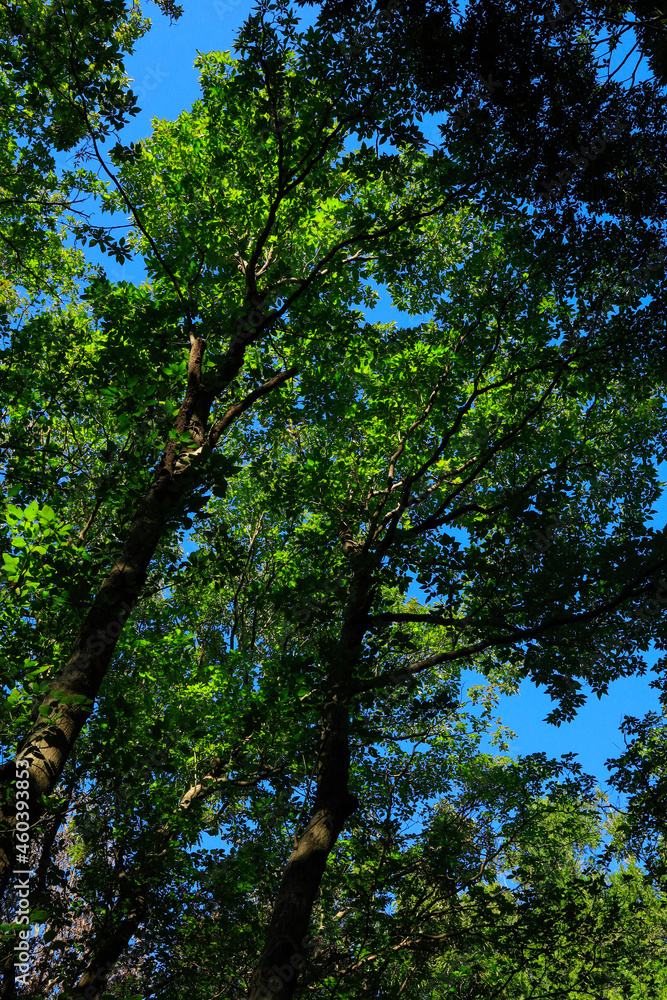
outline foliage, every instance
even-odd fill
[[[653,809],[665,742],[656,716],[649,717],[618,767],[617,786],[631,797],[620,818],[571,758],[509,757],[511,736],[496,715],[497,700],[528,676],[551,694],[553,723],[572,718],[590,692],[603,697],[613,679],[645,670],[641,652],[666,640],[661,614],[666,535],[650,523],[662,486],[655,467],[666,447],[661,207],[635,166],[664,102],[655,79],[635,92],[613,83],[602,93],[591,36],[566,30],[567,44],[550,41],[470,137],[440,119],[441,144],[431,151],[418,125],[422,111],[447,111],[462,85],[457,71],[429,102],[411,18],[395,8],[351,65],[329,27],[301,30],[287,6],[263,4],[247,19],[234,52],[199,55],[202,98],[173,122],[157,121],[143,142],[100,150],[134,108],[121,60],[145,26],[136,10],[105,5],[101,21],[82,9],[40,7],[35,39],[12,27],[9,76],[21,99],[5,116],[16,177],[6,224],[24,249],[4,269],[15,292],[3,317],[2,682],[9,696],[0,716],[7,756],[30,761],[32,921],[40,925],[18,995],[94,997],[316,997],[665,997],[662,814]],[[592,117],[621,103],[631,118],[639,155],[627,136],[592,175],[546,202],[535,186],[551,153],[535,158],[536,122],[553,122],[563,103]],[[76,225],[77,248],[55,230],[75,181],[107,213],[130,212],[131,232],[123,244]],[[494,70],[496,8],[475,4],[450,37],[467,73]],[[7,764],[0,859],[8,984],[18,899],[11,882],[14,812]],[[84,43],[74,65],[57,49],[43,102],[35,98],[46,63],[27,69],[27,51],[43,52],[58,19],[73,18]],[[144,260],[146,281],[112,283],[100,267],[83,269],[83,241]],[[56,177],[55,153],[88,142],[105,169]],[[505,53],[509,66],[528,37],[533,54],[547,30],[522,21]],[[521,96],[535,76],[550,83],[526,128]],[[28,280],[38,257],[59,292],[40,302]],[[649,858],[629,852],[651,822],[658,833]],[[31,207],[38,174],[47,175],[48,209]],[[393,305],[394,321],[368,318],[381,293]],[[553,150],[567,148],[568,128],[553,131]]]

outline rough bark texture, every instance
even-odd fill
[[[132,891],[123,898],[125,909],[124,917],[115,927],[111,933],[101,934],[96,942],[94,960],[84,972],[71,996],[77,1000],[93,1000],[103,994],[110,973],[128,946],[146,912],[148,900],[144,886],[133,886]]]
[[[214,394],[202,385],[203,340],[191,335],[191,347],[185,395],[175,423],[178,434],[190,433],[193,445],[185,448],[174,441],[170,442],[152,485],[135,512],[120,556],[111,569],[94,598],[67,663],[45,693],[32,727],[19,748],[17,759],[29,761],[31,825],[39,819],[43,809],[43,798],[54,791],[78,735],[89,716],[113,656],[118,638],[146,580],[150,563],[170,521],[179,516],[185,498],[195,485],[197,463],[206,440],[208,417]],[[0,814],[0,894],[4,893],[8,885],[15,858],[14,832],[15,810],[9,794],[10,768],[4,776],[5,793]],[[243,349],[232,341],[234,360],[227,367],[236,374],[243,360]]]
[[[316,796],[308,825],[289,858],[276,899],[263,953],[252,977],[249,995],[250,1000],[273,997],[277,1000],[286,1000],[294,995],[299,970],[305,963],[307,948],[306,940],[313,906],[329,855],[348,818],[358,806],[357,798],[348,791],[349,751],[347,736],[347,705],[339,702],[330,714],[329,729],[322,746],[320,772]]]
[[[43,699],[33,726],[20,747],[17,758],[30,762],[30,806],[31,824],[38,820],[42,811],[42,796],[51,794],[55,788],[78,735],[90,714],[113,655],[118,638],[144,584],[152,557],[165,529],[165,521],[175,510],[174,497],[158,485],[151,490],[133,519],[121,559],[117,561],[104,581],[81,628],[76,644],[64,668],[51,684]],[[14,809],[8,804],[0,818],[5,836],[0,864],[0,887],[4,892],[13,862],[13,843]]]
[[[372,597],[370,574],[360,567],[354,578],[339,644],[331,664],[323,717],[315,799],[307,827],[290,856],[283,874],[266,937],[265,948],[251,978],[248,1000],[288,1000],[295,994],[299,970],[305,965],[308,951],[308,931],[313,907],[328,858],[349,817],[359,805],[357,798],[349,790],[350,749],[349,740],[349,704],[355,668],[359,660]],[[362,558],[351,539],[341,535],[344,551],[356,562]]]

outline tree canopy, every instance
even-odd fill
[[[278,997],[638,998],[667,996],[664,877],[664,716],[625,720],[628,745],[613,765],[612,783],[625,797],[613,804],[574,759],[514,755],[496,703],[526,678],[547,688],[557,726],[620,677],[645,672],[645,651],[664,648],[666,532],[653,524],[666,438],[664,315],[662,15],[604,4],[537,17],[530,5],[471,4],[462,16],[448,5],[324,6],[314,28],[300,28],[297,9],[263,0],[246,20],[233,51],[198,54],[202,97],[174,121],[156,120],[142,142],[122,143],[122,124],[137,109],[122,62],[148,24],[135,5],[37,5],[28,31],[25,5],[2,8],[9,39],[3,51],[3,128],[2,499],[2,776],[3,997],[193,1000]],[[98,254],[143,262],[145,279],[110,281]],[[623,80],[615,53],[632,34],[644,76]],[[379,296],[391,304],[393,319],[372,320]],[[65,149],[78,155],[75,171],[57,159]]]

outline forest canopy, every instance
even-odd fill
[[[3,682],[0,851],[2,999],[215,1000],[312,998],[557,1000],[667,998],[665,639],[667,537],[655,518],[667,445],[665,334],[665,17],[645,4],[565,4],[546,14],[529,4],[346,3],[305,6],[259,0],[230,50],[195,54],[202,96],[174,120],[156,119],[141,141],[123,141],[138,106],[125,63],[151,22],[136,3],[20,0],[1,4],[0,203],[1,436],[0,441],[0,668]],[[591,695],[604,700],[614,680],[646,672],[647,652],[657,652],[654,710],[623,722],[625,746],[613,762],[608,791],[569,754],[516,754],[497,704],[527,680],[549,693],[552,725],[573,719]],[[181,8],[164,0],[158,12],[178,34]],[[142,278],[116,280],[111,265],[138,264]]]

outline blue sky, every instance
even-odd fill
[[[231,49],[237,32],[253,7],[247,0],[185,0],[183,16],[172,25],[156,11],[151,32],[138,42],[135,54],[128,62],[128,70],[135,82],[132,90],[138,95],[142,112],[123,134],[124,141],[141,138],[149,132],[151,117],[173,119],[200,96],[197,71],[192,66],[197,53]],[[313,22],[316,15],[307,10],[305,22]]]
[[[171,26],[156,10],[151,31],[138,43],[136,53],[127,63],[142,110],[122,135],[123,142],[139,139],[149,133],[152,117],[173,119],[199,97],[197,73],[193,66],[197,52],[231,48],[235,36],[252,6],[247,0],[185,0],[183,17]],[[571,751],[576,752],[585,770],[604,780],[606,759],[618,755],[624,744],[618,727],[624,715],[640,715],[657,706],[657,695],[649,687],[651,671],[646,676],[622,679],[612,684],[608,695],[600,701],[593,695],[574,721],[557,728],[542,721],[553,706],[545,693],[526,680],[517,697],[501,699],[498,714],[518,736],[510,751],[523,754],[541,750],[555,756]],[[110,278],[142,280],[140,265],[126,265],[122,270],[111,261],[106,265]],[[386,294],[371,315],[374,320],[385,321],[398,315],[391,310]],[[656,518],[663,524],[667,519],[667,499],[663,498]],[[400,322],[412,325],[417,319],[402,316]],[[308,21],[314,20],[315,14],[310,10],[305,13]],[[648,654],[647,663],[652,664],[657,657]]]

